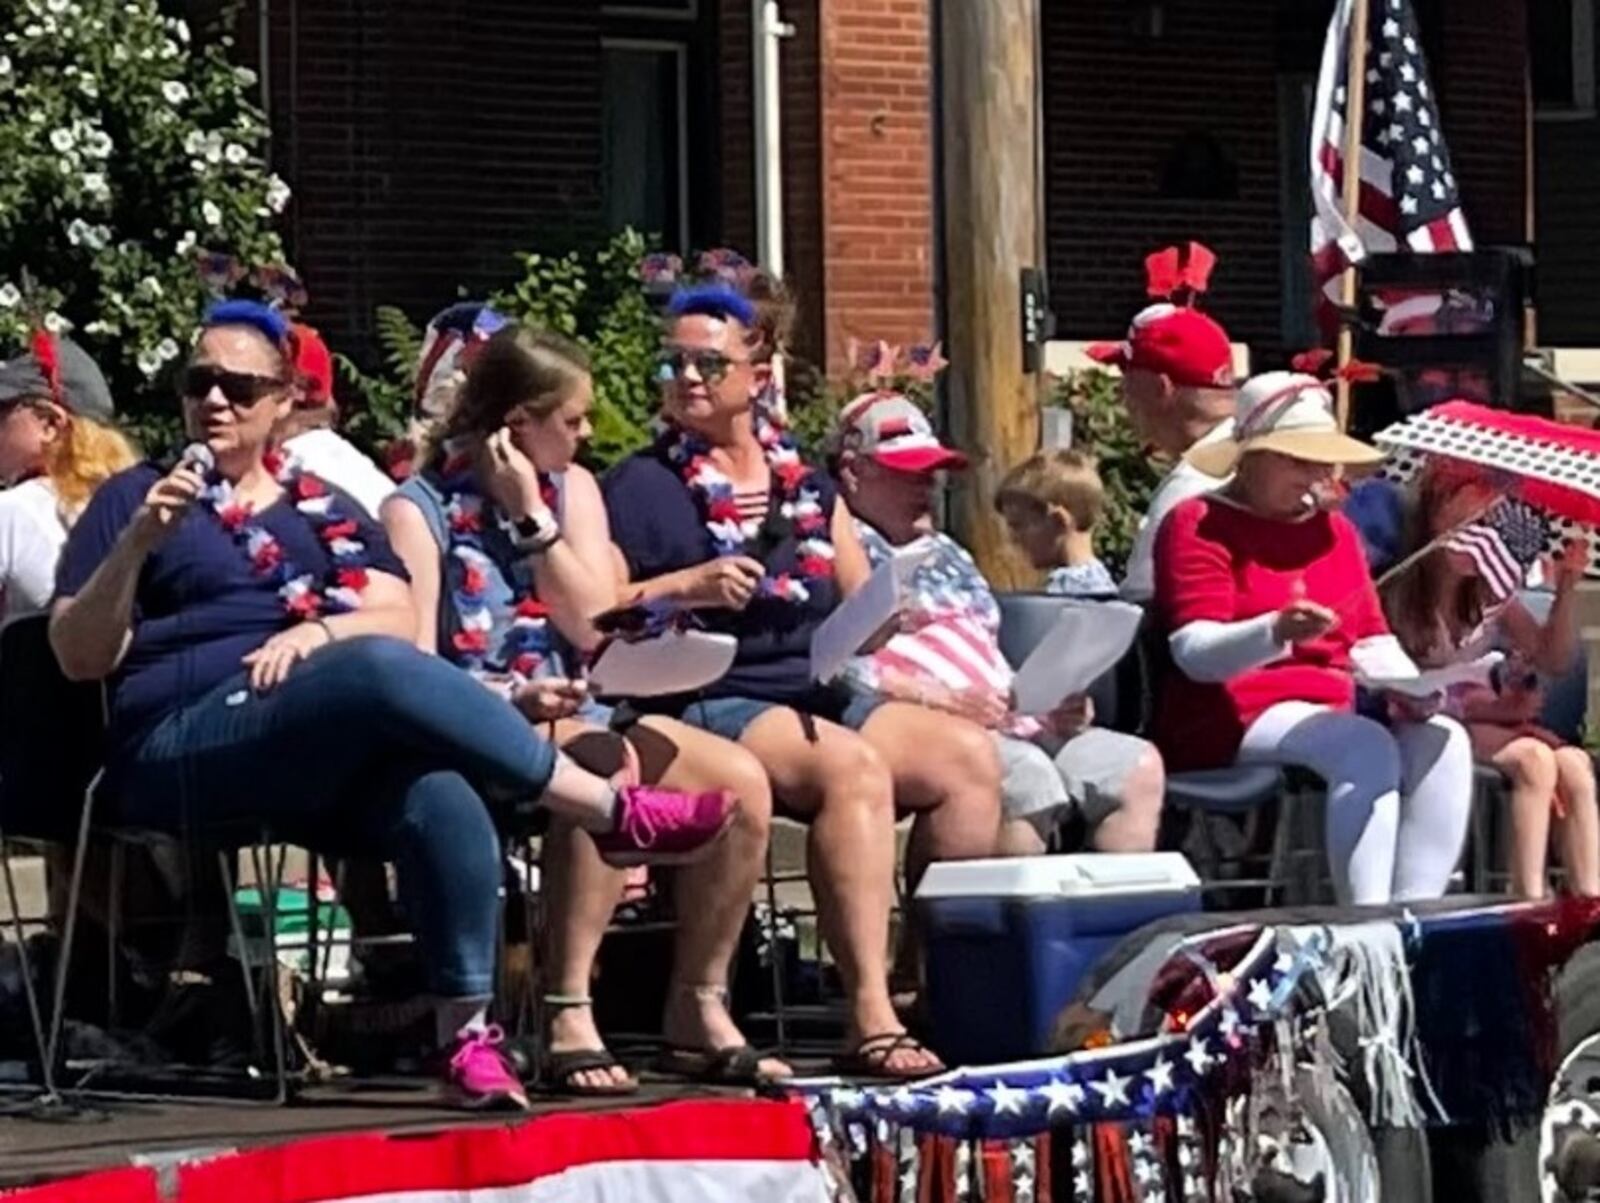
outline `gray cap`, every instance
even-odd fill
[[[92,358],[71,339],[40,332],[27,351],[0,362],[0,404],[16,400],[36,398],[54,401],[76,414],[103,421],[110,421],[114,416],[114,403],[106,379]],[[56,362],[59,388],[52,387],[45,361],[53,352]]]

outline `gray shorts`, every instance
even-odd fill
[[[1002,803],[1006,819],[1037,819],[1052,811],[1076,811],[1091,828],[1119,807],[1129,775],[1153,746],[1141,738],[1093,726],[1064,743],[1055,754],[1038,743],[1008,736],[997,736],[1003,770]]]

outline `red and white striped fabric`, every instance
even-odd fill
[[[424,1137],[369,1135],[318,1140],[228,1156],[180,1168],[176,1203],[606,1203],[622,1199],[634,1203],[826,1203],[832,1195],[802,1103],[720,1100],[687,1102],[605,1114],[560,1114],[512,1126],[468,1128]]]
[[[1314,206],[1310,241],[1316,280],[1323,302],[1339,302],[1339,279],[1346,267],[1372,254],[1406,250],[1421,254],[1473,249],[1421,43],[1420,30],[1409,0],[1339,0],[1326,39],[1315,100],[1309,162]],[[1346,123],[1349,118],[1348,76],[1350,31],[1357,4],[1369,5],[1369,27],[1361,133],[1359,214],[1348,222],[1343,210]]]
[[[1479,522],[1462,527],[1444,542],[1445,550],[1459,553],[1468,557],[1476,568],[1480,577],[1498,602],[1510,597],[1526,583],[1527,572],[1512,554],[1501,535],[1491,526]]]
[[[1014,676],[993,635],[977,616],[964,613],[946,613],[933,616],[914,630],[898,633],[873,655],[874,667],[881,672],[890,671],[956,691],[977,690],[1008,693]]]

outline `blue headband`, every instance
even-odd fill
[[[747,327],[755,327],[756,311],[752,302],[738,291],[724,284],[706,284],[680,289],[673,294],[667,306],[668,317],[703,316],[723,320],[736,320]]]
[[[230,300],[215,303],[207,309],[202,320],[202,328],[209,329],[224,326],[242,325],[254,329],[279,349],[286,349],[293,343],[289,321],[278,311],[267,305],[252,300]]]

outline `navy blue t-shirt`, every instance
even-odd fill
[[[110,682],[112,746],[125,747],[173,710],[195,700],[242,669],[241,659],[291,623],[274,582],[253,572],[246,555],[210,512],[195,506],[166,541],[147,558],[137,584],[130,647]],[[57,595],[76,596],[109,553],[161,474],[152,464],[140,464],[115,475],[98,489],[68,538],[58,570]],[[278,540],[295,569],[321,580],[330,568],[329,559],[312,528],[285,497],[259,513],[258,522]],[[331,487],[343,513],[357,521],[370,569],[408,579],[382,528],[371,521],[358,503]]]
[[[622,550],[633,580],[646,580],[714,559],[716,552],[694,496],[657,447],[631,455],[608,473],[601,484],[615,544]],[[785,703],[811,700],[817,691],[810,674],[810,644],[813,631],[840,601],[835,581],[806,580],[810,600],[799,604],[772,598],[756,598],[744,611],[702,610],[695,612],[708,629],[734,634],[739,643],[730,672],[697,695],[707,697],[746,697]],[[796,571],[798,542],[791,531],[768,549],[750,549],[774,574]],[[831,521],[837,493],[826,473],[813,472],[810,481]]]

